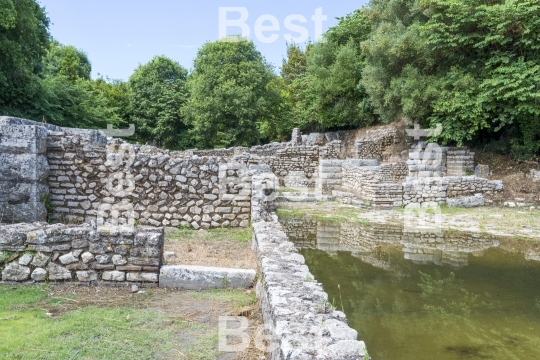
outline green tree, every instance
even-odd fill
[[[283,60],[281,71],[281,76],[288,85],[305,74],[307,69],[307,62],[309,51],[312,48],[313,44],[309,42],[304,51],[298,44],[292,43],[287,45],[287,58]]]
[[[186,120],[192,127],[191,133],[198,147],[226,147],[234,145],[241,145],[246,146],[258,143],[260,138],[257,124],[265,119],[274,106],[271,104],[276,95],[273,88],[268,86],[275,76],[263,57],[256,49],[253,43],[239,38],[233,38],[228,41],[222,41],[207,43],[200,49],[194,63],[194,69],[188,80],[188,86],[190,93],[190,97],[185,108]]]
[[[368,62],[362,73],[362,84],[368,93],[376,113],[383,122],[391,122],[402,116],[422,123],[426,126],[443,125],[443,132],[439,138],[444,143],[477,143],[483,138],[510,137],[511,152],[517,157],[529,157],[539,150],[540,140],[539,104],[540,92],[540,63],[539,59],[540,40],[537,35],[540,29],[539,2],[535,0],[497,0],[487,2],[483,0],[373,0],[367,12],[373,23],[373,33],[361,46]]]
[[[56,41],[52,41],[49,46],[47,53],[44,59],[44,74],[48,76],[56,76],[60,75],[64,76],[73,82],[78,79],[83,79],[90,80],[91,70],[91,64],[86,54],[81,50],[79,50],[72,46],[62,45]]]
[[[48,30],[49,22],[44,9],[35,0],[0,0],[0,47],[1,51],[0,62],[0,114],[20,115],[24,113],[24,109],[31,106],[30,99],[39,93],[38,75],[42,69],[41,59],[45,55],[49,40],[49,34]]]
[[[305,130],[320,130],[359,127],[367,125],[374,121],[368,97],[363,87],[359,85],[362,71],[365,65],[365,60],[360,47],[360,43],[368,38],[370,31],[370,21],[366,14],[365,9],[361,9],[348,16],[339,19],[338,25],[328,31],[325,35],[325,40],[314,45],[309,50],[305,74],[294,79],[290,86],[291,92],[294,96],[294,117],[299,126]]]
[[[511,152],[516,157],[529,158],[540,150],[540,36],[540,2],[536,0],[461,1],[431,0],[424,3],[424,11],[430,18],[420,29],[432,52],[445,59],[436,70],[442,78],[441,94],[433,103],[433,112],[429,118],[432,123],[442,123],[444,131],[441,137],[444,141],[460,143],[478,139],[485,136],[493,137],[501,133],[511,134]]]
[[[268,94],[266,99],[268,103],[268,110],[264,115],[258,123],[257,123],[261,139],[266,142],[270,142],[274,141],[283,142],[287,140],[296,124],[292,120],[292,103],[289,88],[282,77],[274,77],[267,85]]]
[[[148,63],[138,67],[130,78],[128,83],[130,90],[130,110],[131,118],[136,126],[136,134],[139,140],[145,142],[152,142],[159,146],[166,147],[170,149],[184,149],[189,147],[191,143],[187,129],[182,117],[181,110],[185,103],[187,94],[185,85],[188,71],[175,61],[163,56],[157,56]]]

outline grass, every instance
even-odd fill
[[[246,243],[252,240],[252,230],[250,226],[246,228],[220,228],[201,231],[194,231],[196,230],[182,228],[171,232],[166,235],[167,238],[172,240],[187,241],[198,239],[208,241],[213,241],[228,240],[242,243]]]
[[[276,210],[276,215],[282,219],[301,219],[306,217],[310,219],[319,221],[338,222],[338,223],[347,222],[359,223],[365,226],[369,226],[371,224],[370,220],[361,217],[361,214],[365,212],[365,210],[335,203],[331,203],[329,207],[325,206],[317,207],[309,207],[309,206],[298,208],[281,208]]]
[[[77,307],[57,317],[48,316],[44,308],[53,308],[65,302],[77,302],[77,296],[61,298],[48,297],[49,287],[25,286],[14,287],[0,286],[0,333],[2,337],[0,344],[0,359],[163,359],[178,358],[206,360],[216,358],[217,331],[210,329],[203,324],[168,317],[162,312],[126,307],[101,307],[89,306]],[[182,344],[179,337],[180,333],[191,341]]]
[[[217,300],[232,303],[236,309],[239,309],[247,306],[252,305],[257,301],[254,293],[249,294],[244,291],[240,290],[230,289],[214,289],[203,292],[196,293],[192,295],[195,299]]]
[[[314,189],[298,188],[282,187],[278,187],[276,190],[276,192],[281,193],[289,193],[314,192]]]

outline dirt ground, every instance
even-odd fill
[[[496,205],[501,205],[506,201],[529,203],[536,206],[540,206],[540,182],[533,182],[527,175],[531,169],[540,170],[540,164],[536,161],[513,160],[509,155],[501,155],[485,151],[475,150],[475,163],[490,165],[491,176],[489,178],[495,180],[502,180],[505,188],[503,192],[494,196],[490,197]]]
[[[251,236],[249,230],[243,229],[221,229],[217,231],[197,230],[199,231],[187,230],[180,230],[173,228],[166,229],[166,236],[164,248],[164,263],[168,265],[196,265],[214,267],[221,267],[245,269],[257,269],[257,265],[254,253],[251,248]],[[174,251],[174,256],[169,253]]]
[[[256,331],[263,323],[259,305],[251,290],[246,290],[244,294],[240,294],[241,290],[212,290],[200,292],[157,288],[144,288],[142,293],[132,293],[130,287],[84,287],[72,284],[50,286],[49,297],[41,302],[41,307],[49,317],[59,317],[71,311],[87,307],[126,307],[159,312],[166,316],[170,321],[184,321],[194,325],[190,329],[177,334],[178,342],[178,349],[166,359],[191,359],[195,357],[184,355],[182,349],[192,342],[198,341],[202,338],[214,339],[218,334],[219,316],[243,316],[248,318],[249,326],[247,332],[252,339],[250,347],[242,353],[220,353],[217,358],[221,360],[256,360],[265,359],[265,355],[254,346]],[[193,329],[202,324],[206,326],[201,327],[201,333],[194,333]]]

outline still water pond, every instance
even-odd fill
[[[336,224],[319,222],[307,219],[297,220],[281,220],[286,232],[301,250],[311,271],[329,295],[329,300],[339,310],[343,309],[349,320],[349,324],[359,332],[359,339],[365,341],[372,360],[471,359],[540,359],[540,247],[538,243],[462,233],[424,234],[403,233],[402,229],[383,225]]]

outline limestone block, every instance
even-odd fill
[[[159,280],[159,286],[167,288],[180,288],[192,290],[219,288],[248,288],[252,286],[256,274],[256,270],[248,270],[219,268],[196,266],[181,265],[179,266],[163,266],[160,271]]]
[[[7,264],[2,273],[2,281],[24,281],[28,279],[31,271],[30,268],[19,264],[15,262],[10,262],[12,263]]]

